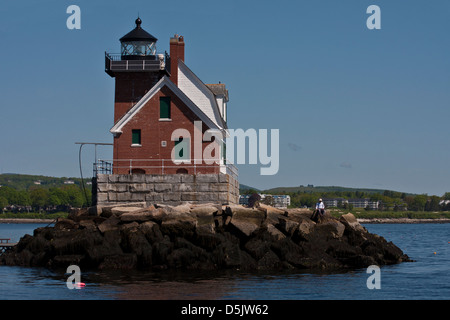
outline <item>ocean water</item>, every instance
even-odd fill
[[[450,300],[450,224],[368,224],[364,226],[371,232],[381,235],[401,248],[414,262],[380,267],[380,289],[368,289],[367,281],[372,274],[363,269],[340,273],[313,273],[309,272],[297,273],[185,272],[85,272],[81,271],[81,281],[87,285],[81,289],[67,289],[66,282],[68,275],[63,271],[51,271],[44,268],[33,268],[0,266],[0,300],[91,300],[127,300],[132,299],[173,300],[321,300]],[[34,229],[43,226],[38,224],[0,224],[0,238],[11,238],[14,242],[27,233],[32,234]]]

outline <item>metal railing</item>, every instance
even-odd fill
[[[213,159],[207,160],[209,159],[182,159],[178,160],[168,159],[115,159],[107,160],[99,159],[94,165],[94,174],[111,174],[114,172],[123,172],[125,171],[130,174],[135,173],[158,174],[172,174],[177,173],[177,170],[184,169],[189,172],[195,174],[213,171],[216,173],[224,173],[228,174],[237,180],[238,176],[238,169],[232,163],[226,163],[222,160]],[[178,171],[179,174],[182,171]]]
[[[113,164],[110,162],[104,160],[100,160],[99,158],[98,162],[94,163],[94,175],[95,177],[98,173],[103,174],[112,174],[113,170]]]
[[[163,54],[156,55],[154,59],[133,60],[123,59],[121,54],[112,54],[105,52],[105,69],[107,72],[120,71],[151,71],[166,70],[170,72],[170,57],[167,53]]]
[[[120,61],[121,59],[121,54],[114,54],[105,52],[105,57],[112,61]]]

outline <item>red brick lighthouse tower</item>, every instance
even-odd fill
[[[115,93],[114,124],[134,105],[165,75],[170,76],[170,59],[168,55],[156,55],[156,45],[157,39],[146,31],[141,26],[142,22],[139,17],[135,22],[137,27],[120,39],[121,47],[121,51],[120,55],[115,55],[106,53],[105,66],[105,70],[110,76],[115,78]]]
[[[112,169],[107,178],[103,173],[98,175],[98,198],[100,203],[135,200],[155,201],[162,195],[156,192],[164,190],[164,200],[176,201],[210,201],[220,197],[226,202],[237,202],[238,191],[237,172],[236,168],[225,161],[225,138],[227,134],[227,113],[228,91],[224,84],[205,84],[185,63],[185,42],[183,37],[176,35],[170,39],[170,54],[158,54],[156,50],[157,39],[142,28],[142,20],[138,18],[134,29],[120,39],[122,53],[116,54],[105,53],[105,72],[115,79],[114,125],[110,130],[114,138]],[[121,181],[134,182],[129,186],[120,185],[116,188],[112,183]],[[136,194],[127,194],[129,190],[139,190]],[[156,182],[167,182],[162,186],[156,186]],[[136,182],[147,184],[137,188]],[[103,189],[102,185],[106,180],[108,185]],[[204,196],[205,191],[210,193],[208,197]]]

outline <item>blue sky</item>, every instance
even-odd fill
[[[113,142],[109,130],[113,124],[114,80],[104,72],[104,52],[119,52],[119,39],[133,28],[138,12],[143,22],[142,27],[158,39],[158,52],[169,51],[169,38],[176,33],[184,36],[186,43],[186,64],[206,83],[225,83],[230,93],[228,120],[230,128],[280,129],[280,170],[275,176],[260,176],[260,165],[240,165],[240,182],[260,188],[313,184],[385,189],[441,195],[450,190],[450,147],[449,143],[450,97],[450,49],[449,30],[450,2],[446,0],[382,1],[378,0],[224,1],[205,0],[177,1],[67,1],[55,0],[27,1],[4,1],[0,6],[0,83],[1,103],[0,173],[18,173],[57,176],[79,176],[77,141]],[[66,8],[72,3],[81,7],[81,30],[68,30]],[[368,30],[366,8],[373,3],[381,8],[381,30]],[[90,175],[94,158],[93,147],[83,148],[83,174]],[[98,148],[99,157],[111,159],[111,148]]]

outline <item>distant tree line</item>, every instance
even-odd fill
[[[11,174],[0,174],[0,186],[6,186],[11,187],[17,190],[27,190],[31,187],[38,186],[46,188],[57,187],[64,185],[66,181],[70,181],[79,186],[81,185],[82,181],[80,178],[74,178],[60,177],[62,178],[55,177],[51,177],[35,175]]]
[[[11,187],[5,186],[0,187],[0,211],[11,211],[18,212],[27,211],[40,212],[44,211],[48,212],[61,211],[68,211],[70,208],[87,206],[91,198],[91,188],[86,188],[87,198],[88,202],[86,201],[86,197],[83,190],[78,185],[63,185],[65,186],[47,188],[39,186],[34,186],[30,187],[26,190],[17,190]]]
[[[379,210],[386,210],[433,211],[450,211],[450,191],[440,197],[435,195],[431,196],[424,194],[410,194],[386,190],[381,193],[366,192],[360,191],[344,191],[322,192],[283,192],[277,193],[289,195],[291,199],[291,207],[314,207],[319,198],[341,198],[348,199],[352,198],[361,199],[367,198],[371,201],[381,201],[381,205],[379,206]],[[264,191],[258,192],[253,189],[242,190],[241,194],[248,194],[269,193]],[[340,205],[345,209],[351,209],[349,204],[343,203]]]

